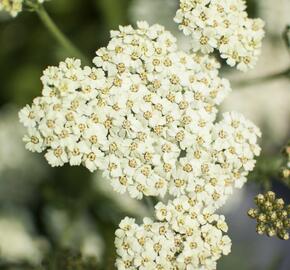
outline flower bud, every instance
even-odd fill
[[[253,208],[248,211],[248,216],[254,219],[256,219],[258,215],[258,210],[257,209],[253,209]]]
[[[283,209],[285,204],[283,199],[281,198],[277,199],[275,201],[275,208],[280,210]]]
[[[266,226],[263,224],[257,224],[257,225],[256,229],[257,233],[261,235],[265,233],[266,229]]]
[[[272,237],[276,235],[276,230],[274,228],[270,227],[268,227],[267,230],[267,235],[270,237]]]
[[[288,240],[289,238],[289,233],[285,230],[280,230],[278,233],[278,237],[283,240]]]
[[[257,205],[262,205],[265,201],[265,199],[264,195],[260,194],[255,197],[255,201]]]
[[[275,193],[272,191],[268,191],[265,196],[267,200],[271,201],[269,202],[274,202],[276,197]]]

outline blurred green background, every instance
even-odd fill
[[[145,203],[133,201],[125,196],[116,195],[110,188],[106,181],[98,174],[93,175],[83,168],[66,167],[53,169],[48,166],[41,155],[29,153],[25,150],[21,140],[23,130],[18,123],[17,114],[19,109],[41,93],[40,75],[48,65],[57,65],[59,61],[72,56],[59,45],[42,24],[35,13],[23,12],[14,20],[4,13],[0,13],[0,178],[0,269],[102,269],[106,270],[114,269],[114,232],[122,218],[127,215],[139,218],[148,214]],[[250,184],[235,196],[222,211],[229,221],[230,235],[233,240],[233,252],[219,262],[219,269],[224,270],[290,270],[290,246],[288,242],[257,236],[255,232],[255,224],[246,217],[247,208],[252,206],[252,197],[262,188],[270,186],[289,201],[289,190],[278,181],[275,176],[276,165],[275,160],[280,154],[280,150],[290,137],[290,90],[289,79],[283,78],[242,87],[241,82],[282,71],[290,67],[289,53],[281,34],[289,21],[290,7],[290,0],[249,0],[248,11],[251,16],[260,16],[265,20],[267,33],[260,62],[255,70],[245,74],[233,71],[223,66],[222,71],[223,76],[230,78],[237,86],[222,107],[222,111],[233,110],[240,111],[259,125],[263,132],[263,158],[258,163],[258,168],[251,178]],[[106,45],[109,40],[109,31],[123,25],[146,19],[151,23],[161,23],[178,36],[181,48],[188,48],[189,43],[178,31],[172,20],[178,5],[178,0],[51,0],[44,5],[56,23],[86,56],[91,60],[99,47]]]

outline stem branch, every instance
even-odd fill
[[[287,69],[277,73],[260,77],[256,78],[248,79],[249,80],[233,81],[232,83],[233,87],[242,88],[249,86],[258,84],[278,79],[284,77],[290,77],[290,68]]]
[[[155,214],[155,208],[154,203],[152,197],[143,196],[145,197],[145,202],[148,210],[153,217]]]
[[[40,4],[35,6],[35,11],[38,15],[40,19],[52,35],[67,51],[71,56],[76,57],[80,59],[86,64],[90,63],[87,59],[79,49],[74,46],[71,42],[62,32],[54,22],[46,11],[42,4]]]

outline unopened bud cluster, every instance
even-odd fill
[[[275,192],[270,191],[265,194],[260,194],[255,197],[255,202],[258,208],[254,209],[250,209],[247,214],[252,218],[257,220],[257,225],[256,229],[258,234],[267,234],[269,237],[276,236],[283,240],[289,240],[289,235],[288,231],[290,228],[290,205],[286,206],[284,200],[280,198],[276,198]]]
[[[237,65],[237,69],[245,71],[252,67],[256,64],[261,47],[261,42],[264,35],[264,22],[260,19],[249,19],[246,10],[246,3],[242,0],[180,0],[180,8],[177,12],[175,19],[183,33],[192,37],[192,42],[193,50],[207,54],[214,51],[214,49],[218,50],[222,58],[226,59],[228,65],[233,66]]]

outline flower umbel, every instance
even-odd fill
[[[228,65],[235,66],[240,70],[245,71],[253,67],[256,63],[260,52],[262,39],[264,35],[264,22],[260,19],[249,19],[246,10],[246,4],[244,0],[180,0],[180,8],[176,14],[175,20],[185,35],[190,35],[192,39],[192,46],[194,51],[200,51],[205,54],[211,53],[215,49],[219,51],[222,58],[226,59]]]
[[[220,207],[235,187],[240,187],[245,183],[248,172],[254,168],[255,160],[260,151],[257,141],[260,132],[253,124],[237,113],[225,113],[221,122],[216,122],[217,107],[222,101],[230,90],[228,81],[218,77],[218,63],[208,57],[188,54],[177,50],[175,38],[160,25],[149,26],[146,22],[140,22],[137,29],[127,26],[111,33],[112,39],[107,47],[99,49],[94,62],[97,67],[88,67],[82,68],[79,60],[68,59],[57,67],[49,67],[42,76],[43,88],[42,96],[35,99],[32,106],[25,107],[20,113],[20,120],[28,129],[28,134],[25,138],[29,150],[39,152],[46,151],[45,157],[52,166],[61,166],[68,162],[72,165],[83,165],[93,172],[98,169],[102,170],[116,191],[123,193],[128,191],[131,197],[140,199],[144,196],[163,196],[167,193],[175,197],[187,195],[195,199],[202,205]]]
[[[224,235],[228,228],[226,223],[224,217],[213,213],[209,210],[202,210],[195,205],[194,201],[184,196],[171,201],[166,205],[159,203],[155,208],[157,223],[148,218],[144,218],[142,226],[137,225],[134,219],[126,218],[120,223],[120,227],[116,232],[115,244],[117,249],[117,253],[119,257],[116,264],[118,269],[124,270],[127,269],[167,269],[178,269],[182,270],[189,269],[216,269],[216,261],[223,255],[229,254],[231,249],[231,239],[226,235]]]
[[[257,204],[257,209],[250,209],[247,214],[252,218],[257,220],[257,234],[266,234],[271,237],[277,235],[280,239],[285,240],[289,240],[289,234],[288,230],[290,229],[290,205],[286,206],[284,200],[280,198],[276,198],[275,192],[270,191],[265,194],[260,194],[256,196],[255,200],[256,206]]]

